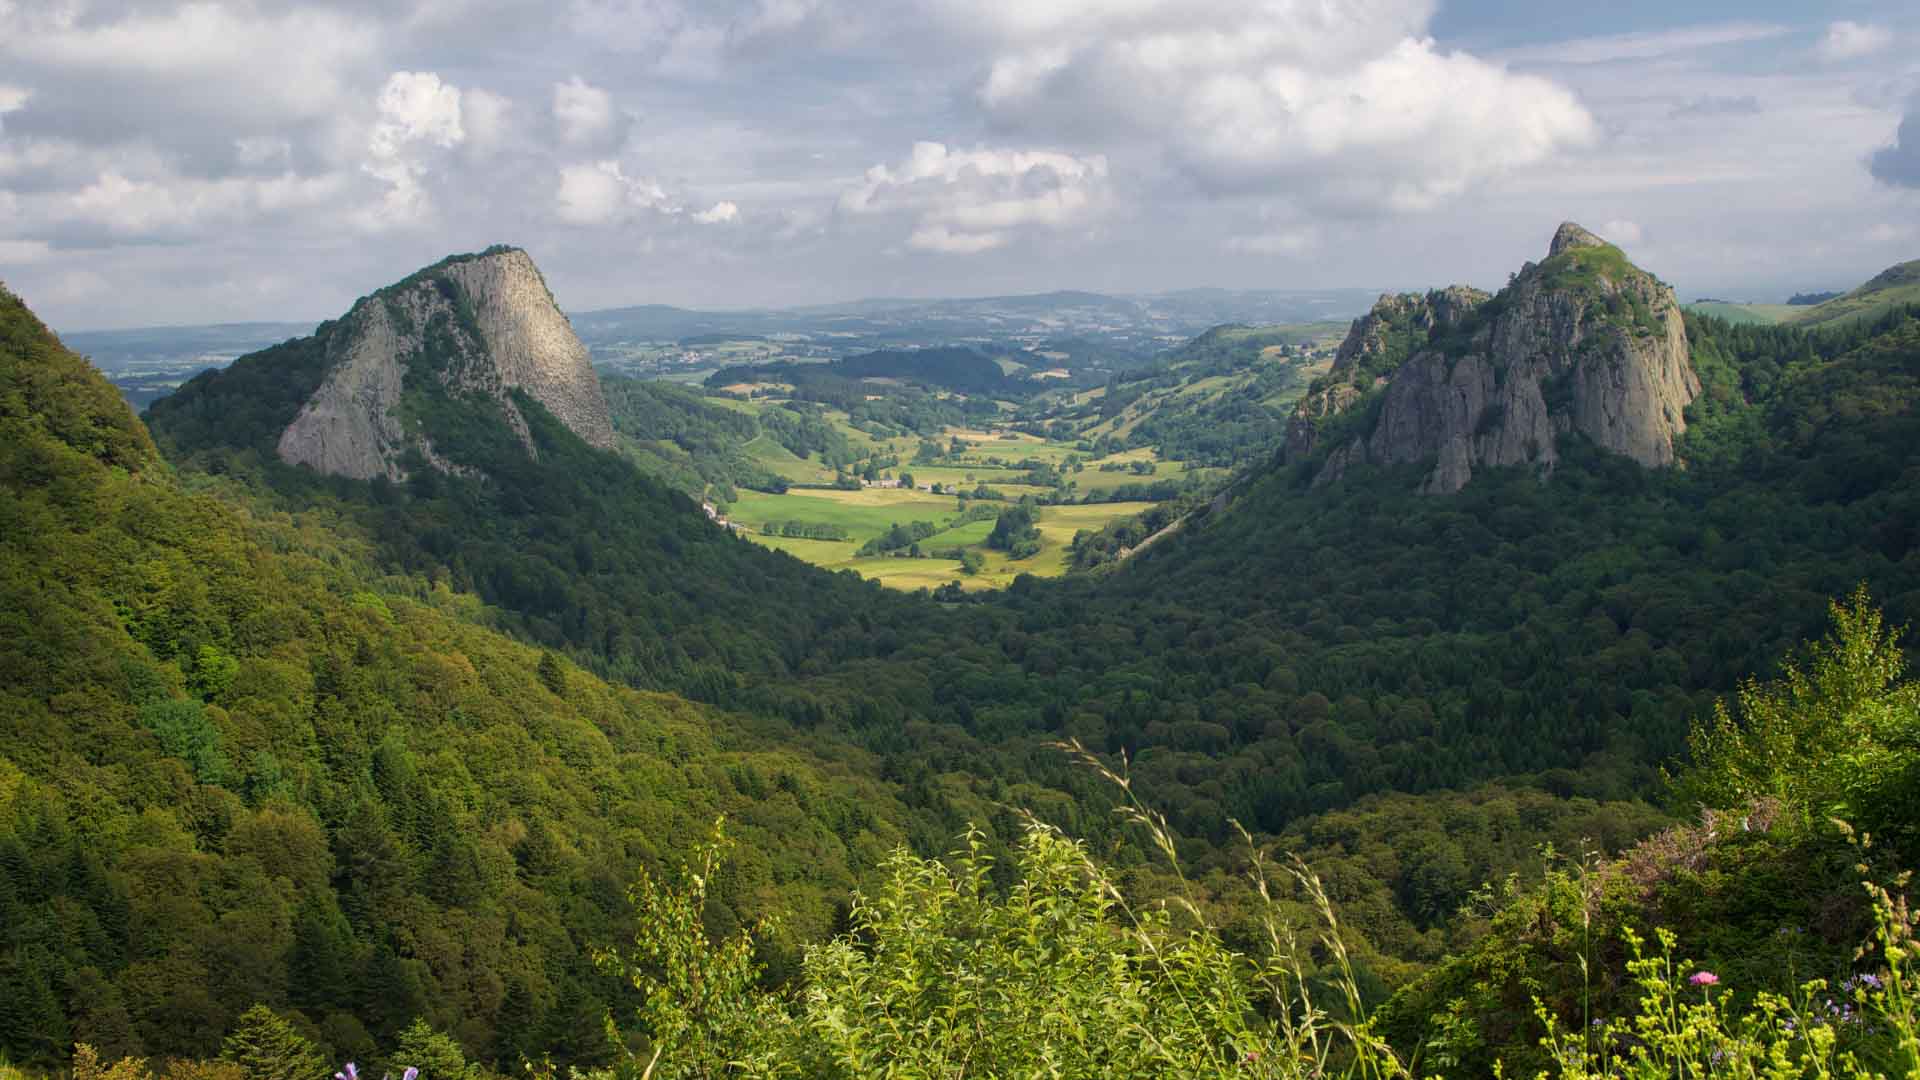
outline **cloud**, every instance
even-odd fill
[[[724,224],[736,222],[739,217],[739,210],[736,204],[730,201],[721,201],[704,211],[695,212],[691,216],[694,221],[701,224]]]
[[[1319,231],[1311,227],[1299,227],[1248,235],[1237,235],[1228,238],[1225,246],[1229,251],[1266,256],[1299,256],[1317,248],[1320,243]]]
[[[342,184],[338,176],[304,177],[290,172],[263,178],[238,177],[210,180],[175,175],[131,176],[109,169],[75,192],[57,197],[45,208],[53,226],[81,238],[96,235],[141,241],[176,241],[191,237],[196,229],[236,224],[261,216],[313,209],[327,204],[341,193]]]
[[[1602,238],[1618,246],[1626,247],[1642,243],[1645,237],[1645,232],[1641,225],[1631,220],[1617,219],[1604,222],[1597,232]]]
[[[467,135],[466,147],[478,157],[486,157],[504,148],[510,137],[512,102],[506,97],[481,89],[469,89],[464,92],[462,99],[462,122]]]
[[[5,132],[5,114],[22,110],[31,96],[31,92],[23,88],[0,84],[0,135]]]
[[[1920,188],[1920,95],[1915,95],[1898,127],[1893,143],[1874,153],[1869,160],[1869,171],[1877,179],[1890,185],[1914,188]]]
[[[1587,65],[1654,59],[1683,54],[1693,54],[1707,49],[1779,38],[1792,32],[1790,27],[1773,23],[1735,22],[1666,30],[1597,36],[1505,51],[1501,58],[1518,63]]]
[[[1762,111],[1759,99],[1752,95],[1730,96],[1703,95],[1674,106],[1670,115],[1676,118],[1745,115],[1756,115]]]
[[[376,101],[378,119],[371,129],[363,171],[389,185],[380,206],[362,217],[363,224],[376,228],[417,223],[432,212],[431,200],[421,183],[429,168],[428,158],[434,149],[451,149],[465,140],[461,91],[430,72],[396,71],[388,78]]]
[[[1887,28],[1846,20],[1832,22],[1816,47],[1816,54],[1825,61],[1834,62],[1858,58],[1881,52],[1892,44],[1893,35]]]
[[[573,145],[603,145],[610,142],[615,132],[616,117],[610,93],[590,85],[575,75],[567,81],[553,85],[552,111],[562,142]]]
[[[43,241],[33,240],[0,240],[0,266],[19,266],[44,261],[50,254],[50,245]]]
[[[1107,160],[1102,156],[1079,157],[1059,152],[981,148],[970,151],[950,151],[945,144],[922,140],[903,163],[870,167],[860,183],[844,189],[837,204],[842,213],[855,216],[890,214],[910,215],[916,220],[907,243],[917,250],[968,255],[1004,246],[1013,230],[1024,228],[1060,229],[1085,222],[1098,215],[1106,201]]]
[[[263,13],[248,5],[191,2],[149,11],[83,13],[88,17],[45,17],[54,4],[0,4],[0,54],[14,70],[64,77],[49,104],[69,126],[82,115],[94,126],[114,127],[115,116],[98,114],[94,103],[111,100],[122,106],[119,124],[136,132],[161,100],[173,120],[223,118],[255,125],[269,121],[326,119],[350,96],[351,78],[378,50],[379,36],[371,20],[314,6],[295,6],[278,13]],[[88,5],[68,4],[70,16]]]
[[[628,177],[617,160],[604,160],[562,167],[556,195],[556,213],[560,220],[568,224],[592,226],[612,225],[632,218],[637,211],[653,210],[669,214],[680,213],[680,208],[672,203],[664,189],[654,180]]]
[[[1218,194],[1285,194],[1301,205],[1351,212],[1429,209],[1477,183],[1595,140],[1598,127],[1573,93],[1542,77],[1517,74],[1463,52],[1447,52],[1421,33],[1432,6],[1415,0],[1339,6],[1290,0],[1238,5],[1220,0],[1125,0],[1094,6],[1061,1],[1049,4],[996,6],[1001,21],[1020,42],[1000,52],[978,92],[989,118],[1008,130],[1054,140],[1125,142],[1160,155],[1206,190]]]

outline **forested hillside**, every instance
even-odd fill
[[[308,1032],[342,1059],[372,1052],[417,1016],[457,1037],[471,1055],[511,1067],[522,1054],[605,1061],[601,1014],[633,991],[595,969],[589,954],[629,918],[624,889],[639,867],[673,865],[723,811],[750,851],[714,884],[706,917],[724,927],[779,913],[797,939],[825,935],[842,898],[902,836],[902,808],[847,747],[815,759],[801,737],[671,697],[612,687],[557,657],[477,626],[472,600],[422,582],[405,597],[366,577],[361,553],[313,512],[262,518],[184,489],[110,385],[58,344],[12,294],[0,292],[0,1054],[19,1064],[65,1063],[78,1040],[106,1053],[213,1057],[243,1011],[258,1003],[301,1016]]]
[[[358,1054],[420,1015],[496,1065],[541,1048],[570,1063],[607,1060],[593,1017],[630,993],[586,959],[631,915],[620,889],[637,867],[667,867],[718,810],[734,813],[744,842],[701,910],[715,934],[777,910],[795,939],[818,940],[835,926],[834,906],[898,840],[937,856],[971,820],[1004,861],[1034,812],[1113,857],[1132,896],[1181,891],[1110,809],[1117,793],[1049,745],[1064,736],[1130,765],[1133,788],[1164,809],[1197,903],[1236,949],[1259,940],[1258,905],[1240,882],[1235,820],[1323,866],[1360,998],[1373,1003],[1488,932],[1479,886],[1541,869],[1537,842],[1620,850],[1663,825],[1661,773],[1717,699],[1824,630],[1828,600],[1863,584],[1896,624],[1919,616],[1920,320],[1906,310],[1819,334],[1687,320],[1701,388],[1673,470],[1649,470],[1568,436],[1553,474],[1484,468],[1455,496],[1417,495],[1423,465],[1353,469],[1335,486],[1278,462],[1255,471],[1233,498],[1099,579],[1019,582],[1003,597],[900,597],[750,546],[709,525],[690,502],[521,400],[537,455],[500,453],[480,479],[422,470],[401,484],[323,478],[278,463],[264,440],[313,375],[296,355],[273,351],[198,381],[151,415],[163,461],[109,388],[8,298],[5,390],[7,751],[0,791],[8,912],[0,1043],[15,1060],[62,1060],[61,1040],[202,1057],[255,1001],[296,1014],[330,1050]],[[737,711],[606,686],[589,671]],[[792,974],[791,947],[774,942],[775,975]]]

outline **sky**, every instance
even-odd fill
[[[1197,287],[1418,289],[1458,282],[1497,287],[1571,218],[1604,235],[1689,297],[1779,300],[1792,291],[1845,288],[1920,252],[1920,4],[1853,0],[1817,4],[1704,0],[878,0],[195,0],[0,0],[0,278],[59,330],[335,317],[357,297],[448,254],[505,242],[528,248],[568,310],[655,303],[714,309],[823,303],[878,296],[970,296],[1069,289],[1141,293]]]

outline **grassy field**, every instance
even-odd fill
[[[834,472],[815,461],[801,458],[763,433],[745,445],[744,449],[751,460],[790,482],[807,483],[827,483],[833,480]]]
[[[984,545],[995,521],[981,520],[954,525],[963,505],[956,497],[909,489],[867,488],[852,491],[798,486],[781,495],[743,490],[727,512],[750,540],[830,570],[849,570],[893,588],[913,590],[956,582],[968,590],[1006,587],[1021,573],[1055,577],[1066,571],[1073,535],[1083,529],[1097,529],[1115,518],[1141,513],[1152,504],[1140,502],[1040,506],[1037,514],[1042,550],[1018,563]],[[1009,462],[1036,459],[1058,465],[1077,453],[1072,443],[1054,442],[1018,432],[951,428],[932,439],[944,448],[957,437],[969,446],[959,460],[918,466],[910,464],[923,439],[912,435],[880,439],[852,427],[846,413],[828,412],[827,416],[855,446],[895,454],[902,463],[894,471],[912,473],[917,484],[935,483],[968,490],[983,483],[1007,499],[1045,495],[1048,489],[1017,482],[1025,472],[983,463],[990,456]],[[942,530],[920,543],[923,551],[963,548],[980,555],[984,565],[977,575],[965,575],[956,559],[860,557],[857,549],[894,525],[926,521]],[[1113,454],[1102,462],[1155,461],[1158,467],[1152,476],[1125,471],[1099,472],[1095,461],[1070,476],[1080,494],[1109,491],[1127,484],[1192,478],[1179,462],[1157,462],[1153,449],[1140,448]],[[817,459],[800,458],[763,435],[746,446],[756,463],[798,485],[831,481],[833,472]],[[841,527],[849,538],[837,541],[769,536],[762,531],[769,524],[790,521]],[[727,407],[754,414],[773,403],[719,400]],[[1216,385],[1183,387],[1188,394],[1218,392]]]
[[[743,491],[729,512],[732,519],[757,531],[770,521],[798,521],[814,524],[838,525],[846,529],[855,545],[883,534],[894,524],[926,520],[942,526],[958,515],[958,499],[898,489],[872,489],[845,491],[806,489],[780,495]]]
[[[1081,529],[1097,529],[1110,520],[1142,512],[1153,504],[1138,502],[1039,507],[1037,525],[1042,543],[1038,554],[1017,562],[983,546],[995,523],[989,519],[948,528],[921,542],[922,550],[963,547],[981,554],[985,565],[979,575],[965,575],[956,559],[860,557],[855,554],[860,545],[897,521],[928,520],[941,525],[956,515],[957,500],[885,489],[869,489],[858,492],[822,491],[793,492],[780,496],[745,493],[732,512],[736,521],[755,528],[769,520],[795,520],[839,524],[847,528],[854,538],[843,542],[745,534],[752,541],[830,570],[849,570],[893,588],[913,590],[957,582],[966,589],[1003,588],[1022,572],[1049,578],[1066,572],[1072,538]]]
[[[1735,324],[1754,324],[1773,325],[1792,320],[1797,315],[1807,312],[1811,308],[1772,304],[1742,304],[1718,302],[1684,304],[1687,310],[1700,314],[1722,319]]]

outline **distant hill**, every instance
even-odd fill
[[[1717,317],[1736,324],[1787,325],[1818,327],[1855,322],[1882,314],[1897,306],[1920,303],[1920,259],[1890,267],[1859,287],[1847,292],[1817,292],[1796,294],[1785,304],[1740,303],[1702,297],[1684,306],[1689,312]]]
[[[1920,303],[1920,260],[1913,260],[1890,267],[1856,289],[1807,309],[1789,320],[1796,324],[1809,327],[1856,321],[1873,317],[1899,305]]]

